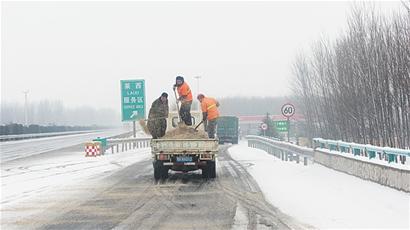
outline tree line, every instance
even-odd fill
[[[385,146],[404,148],[410,148],[410,11],[407,2],[403,11],[398,11],[388,17],[379,13],[371,7],[353,7],[347,23],[347,31],[339,36],[334,40],[318,39],[308,52],[302,52],[295,58],[293,66],[294,78],[293,89],[306,118],[308,132],[310,137],[318,137]]]
[[[105,126],[120,126],[121,122],[120,113],[112,109],[106,109],[104,108],[98,109],[88,106],[81,106],[73,108],[68,108],[60,101],[41,100],[37,102],[32,102],[28,104],[27,113],[27,121],[28,125],[33,124],[48,126],[58,125],[69,126],[88,126],[92,125]],[[11,123],[25,124],[25,113],[26,111],[24,105],[17,103],[5,103],[1,102],[1,118],[0,120],[1,124],[13,124]]]
[[[107,127],[91,126],[62,126],[56,125],[46,126],[36,125],[32,124],[27,126],[21,124],[17,124],[13,123],[14,124],[0,125],[0,135],[9,135],[30,134],[43,133],[56,132],[77,131],[93,130],[105,128]]]

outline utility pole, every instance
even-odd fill
[[[25,109],[24,113],[25,117],[25,126],[28,126],[28,95],[29,91],[27,90],[25,91],[23,91],[23,92],[25,96]]]
[[[199,93],[199,81],[201,78],[201,76],[196,76],[194,77],[197,81],[197,93]]]

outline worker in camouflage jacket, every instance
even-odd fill
[[[154,139],[156,139],[164,136],[167,128],[167,123],[166,119],[168,116],[169,111],[168,100],[168,94],[164,92],[160,97],[153,102],[149,112],[148,119],[147,127],[153,138]]]

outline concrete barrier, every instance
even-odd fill
[[[323,151],[317,148],[314,152],[314,161],[325,166],[333,169],[339,171],[381,184],[392,188],[407,192],[410,192],[410,170],[391,167],[374,163],[336,154],[329,154],[329,152]]]

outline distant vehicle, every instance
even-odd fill
[[[239,132],[239,121],[238,117],[232,116],[222,116],[218,118],[217,129],[217,136],[219,140],[219,144],[230,143],[234,144],[238,144]]]
[[[218,151],[218,139],[174,139],[160,138],[160,139],[151,139],[151,147],[153,159],[154,175],[155,180],[167,178],[169,170],[186,172],[201,169],[203,178],[216,178],[216,159]],[[175,112],[171,112],[168,121],[170,125],[168,130],[175,128],[177,126],[178,118]],[[196,126],[196,121],[200,121],[199,117],[203,114],[200,112],[191,112],[193,119],[193,126]],[[199,126],[203,129],[203,125]]]

